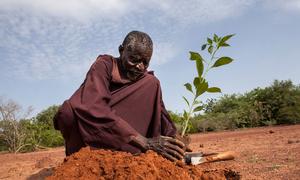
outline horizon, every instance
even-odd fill
[[[167,109],[180,114],[186,106],[182,97],[190,94],[185,90],[184,83],[192,81],[197,72],[193,62],[189,60],[189,51],[197,51],[202,55],[205,51],[200,51],[201,45],[206,42],[206,37],[216,34],[222,36],[229,34],[236,34],[229,41],[231,47],[222,49],[220,54],[235,59],[232,63],[223,67],[210,71],[207,77],[212,86],[219,86],[223,92],[218,94],[207,93],[200,99],[204,101],[209,98],[218,98],[225,94],[244,93],[258,87],[264,88],[271,85],[274,80],[290,80],[296,85],[300,84],[299,60],[297,61],[300,26],[300,0],[263,0],[201,1],[191,0],[182,2],[162,1],[154,0],[145,2],[141,1],[121,1],[117,0],[109,1],[81,1],[77,0],[65,1],[42,1],[30,0],[19,2],[15,0],[2,0],[0,4],[0,33],[1,37],[0,48],[1,65],[0,69],[1,81],[0,96],[12,99],[25,108],[32,105],[36,114],[52,105],[58,105],[71,96],[83,81],[90,66],[99,54],[109,54],[118,57],[118,48],[127,33],[133,30],[138,30],[148,33],[154,42],[154,50],[149,70],[153,70],[160,81],[162,87],[163,99]]]

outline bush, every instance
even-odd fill
[[[58,110],[59,106],[55,105],[54,105],[52,106],[51,106],[39,113],[36,117],[36,125],[40,128],[38,128],[40,141],[39,142],[41,146],[52,147],[62,146],[64,144],[64,140],[60,132],[54,129],[53,123],[53,119]]]
[[[192,118],[187,131],[191,133],[222,130],[227,130],[231,129],[273,125],[278,124],[293,124],[300,123],[300,87],[295,85],[290,81],[281,81],[275,80],[271,86],[264,88],[257,88],[244,94],[239,94],[225,95],[218,99],[209,99],[205,105],[204,112],[201,114],[195,115]],[[176,118],[175,122],[178,123],[181,116],[180,114],[174,114],[171,116]],[[179,123],[177,126],[182,127]]]
[[[44,110],[35,117],[30,119],[22,118],[14,118],[18,114],[20,114],[21,108],[16,102],[12,101],[6,101],[8,102],[1,101],[1,109],[2,116],[0,120],[0,151],[7,150],[11,152],[24,152],[33,151],[41,148],[61,146],[64,144],[64,140],[60,132],[55,130],[53,126],[53,120],[52,120],[58,109],[58,106],[51,106],[45,110]]]
[[[41,145],[44,146],[51,147],[55,147],[64,145],[64,139],[59,131],[53,130],[55,129],[49,129],[51,130],[46,130],[42,132],[41,137],[42,141],[41,139]]]

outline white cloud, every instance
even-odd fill
[[[158,16],[155,17],[159,18],[169,18],[181,22],[193,22],[212,21],[225,18],[232,15],[235,15],[249,5],[253,4],[257,0],[193,0],[185,1],[163,0],[165,1],[157,0],[150,0],[146,1],[140,0],[63,0],[65,1],[57,0],[42,0],[44,1],[36,0],[2,0],[0,3],[0,9],[10,10],[17,9],[29,9],[36,12],[61,17],[71,17],[80,20],[91,18],[103,17],[108,18],[118,18],[125,15],[130,15],[130,13],[135,13],[142,14],[146,12],[150,13],[152,12],[154,17],[156,12]]]
[[[0,34],[1,38],[0,49],[1,64],[4,63],[8,66],[0,66],[0,73],[9,77],[13,75],[24,78],[39,79],[70,77],[70,78],[82,76],[86,71],[98,53],[112,53],[117,56],[117,49],[118,45],[123,39],[127,32],[134,29],[151,32],[151,36],[155,39],[155,46],[152,64],[159,65],[172,60],[176,55],[176,49],[180,48],[175,46],[169,39],[175,39],[178,32],[181,32],[186,27],[193,24],[206,23],[221,20],[242,13],[244,9],[252,5],[255,0],[201,0],[180,1],[166,0],[162,1],[156,0],[143,1],[119,0],[67,0],[63,1],[59,0],[2,0],[0,3]]]
[[[300,0],[265,0],[265,5],[269,8],[275,9],[279,9],[287,11],[295,11],[300,12]]]
[[[111,17],[115,17],[121,15],[126,12],[128,4],[126,1],[116,0],[68,0],[26,0],[0,0],[0,5],[2,9],[11,10],[19,8],[22,9],[29,9],[37,13],[41,13],[50,15],[56,17],[65,17],[74,18],[78,20],[86,20],[95,16],[101,14],[101,16]]]
[[[225,19],[231,16],[235,15],[235,16],[242,12],[246,8],[254,2],[254,0],[204,0],[198,1],[200,0],[179,1],[167,0],[163,1],[157,0],[153,0],[154,4],[149,4],[154,9],[158,8],[163,14],[163,18],[169,18],[181,23],[185,24],[198,23],[209,22],[213,22],[217,20]]]
[[[158,43],[154,44],[154,49],[152,58],[151,62],[151,66],[150,69],[153,66],[155,66],[163,64],[171,60],[175,57],[176,51],[178,47],[169,42],[156,42]]]

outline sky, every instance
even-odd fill
[[[195,63],[189,60],[189,51],[197,51],[205,58],[209,57],[206,52],[200,50],[201,45],[206,42],[206,38],[215,34],[222,36],[229,34],[236,34],[228,41],[231,47],[222,49],[218,55],[231,57],[235,60],[228,65],[213,69],[206,75],[210,86],[217,86],[222,89],[222,93],[214,94],[206,94],[200,99],[205,102],[209,98],[218,98],[225,94],[244,93],[258,87],[265,87],[271,85],[274,80],[292,80],[295,85],[300,84],[299,58],[300,26],[300,0],[166,0],[109,0],[0,0],[0,96],[7,99],[12,99],[24,107],[32,106],[35,114],[52,105],[58,105],[70,97],[83,81],[90,66],[99,54],[110,54],[118,58],[118,47],[122,42],[127,33],[133,30],[144,31],[150,35],[154,43],[154,51],[149,69],[154,71],[161,83],[163,94],[163,99],[167,109],[180,113],[186,108],[182,95],[191,98],[183,85],[192,81],[196,73]]]

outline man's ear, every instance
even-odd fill
[[[119,53],[121,54],[123,51],[124,50],[124,46],[122,45],[120,45],[119,48]]]

